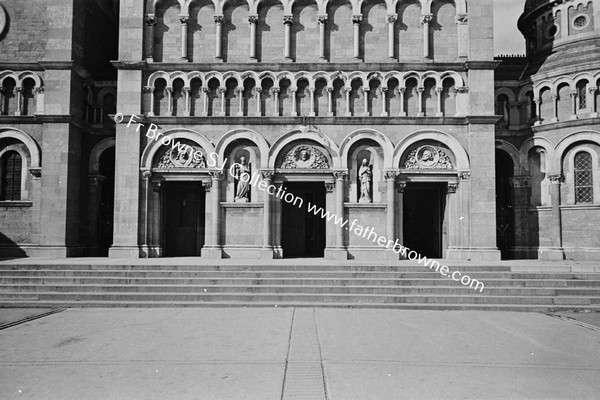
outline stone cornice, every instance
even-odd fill
[[[83,78],[87,79],[91,77],[91,74],[83,67],[73,61],[47,61],[41,60],[37,62],[28,62],[24,63],[20,62],[0,62],[0,70],[7,70],[22,71],[27,70],[34,71],[57,70],[71,70],[75,72]]]
[[[534,126],[531,128],[534,133],[541,132],[550,131],[554,131],[558,129],[585,126],[589,126],[590,129],[597,130],[597,128],[600,124],[600,118],[585,118],[583,119],[562,121],[553,123],[549,123],[536,126]]]
[[[497,68],[497,67],[503,62],[494,60],[495,61],[466,61],[465,64],[465,68],[468,70],[492,70]]]

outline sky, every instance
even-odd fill
[[[505,54],[525,54],[525,42],[523,37],[517,26],[517,21],[523,11],[525,0],[493,0],[494,10],[494,55]]]

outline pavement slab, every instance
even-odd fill
[[[268,400],[335,400],[538,399],[575,400],[598,399],[600,382],[600,332],[566,320],[535,313],[434,311],[368,309],[306,308],[274,308],[122,309],[72,309],[0,330],[0,399],[81,400],[144,400],[165,399],[224,400],[245,399]]]

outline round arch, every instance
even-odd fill
[[[340,156],[340,152],[338,146],[326,135],[313,131],[309,130],[305,132],[299,130],[295,130],[284,135],[274,142],[269,152],[268,163],[268,167],[274,169],[277,157],[282,150],[289,144],[297,140],[310,140],[316,142],[324,147],[328,151],[332,159],[333,169],[341,169]]]
[[[434,140],[445,144],[453,152],[456,159],[456,169],[462,171],[466,171],[470,170],[470,163],[468,155],[463,146],[452,136],[441,131],[427,130],[425,131],[418,131],[410,134],[398,143],[394,150],[393,165],[399,167],[401,158],[402,156],[411,145],[419,141],[426,140]]]
[[[115,147],[115,138],[111,137],[112,138],[107,138],[102,140],[95,145],[92,149],[90,153],[89,165],[88,170],[90,174],[96,174],[99,172],[100,158],[103,152],[111,147]]]
[[[495,140],[495,148],[501,150],[505,152],[509,155],[512,160],[513,164],[513,173],[516,177],[516,175],[520,175],[520,171],[522,170],[521,163],[520,164],[521,158],[518,149],[510,143],[503,140]]]
[[[544,137],[535,137],[527,140],[521,145],[519,150],[520,156],[520,163],[525,173],[529,173],[529,166],[528,159],[530,150],[535,147],[539,147],[543,148],[546,153],[547,160],[553,160],[555,152],[554,149],[554,143],[550,140]],[[550,166],[547,161],[546,166]]]
[[[348,168],[348,156],[350,149],[354,143],[364,139],[370,139],[378,143],[382,148],[384,155],[384,160],[383,169],[389,169],[393,168],[393,163],[394,147],[391,141],[379,131],[372,129],[359,129],[348,134],[341,143],[340,148],[341,168],[346,169]]]
[[[564,138],[556,145],[555,152],[555,157],[552,158],[552,170],[558,172],[562,170],[562,163],[561,161],[564,155],[566,150],[572,145],[578,142],[592,142],[600,146],[600,132],[596,131],[586,130],[587,131],[582,131],[571,134]]]
[[[0,139],[11,138],[15,139],[21,142],[25,145],[29,152],[31,159],[31,163],[30,168],[39,168],[41,165],[41,153],[39,148],[35,140],[28,134],[21,130],[14,128],[0,128]]]
[[[163,136],[167,136],[171,138],[171,143],[177,142],[177,139],[186,139],[196,143],[202,147],[202,148],[208,155],[214,153],[214,145],[202,134],[191,129],[179,128],[176,128],[163,132]],[[152,140],[143,151],[141,159],[140,168],[151,169],[154,157],[161,147],[166,146],[159,140]]]
[[[215,151],[220,162],[223,162],[225,158],[225,151],[229,145],[235,140],[244,139],[251,141],[257,146],[260,152],[261,163],[260,168],[267,168],[269,156],[269,144],[261,135],[254,131],[247,129],[236,129],[231,131],[230,131],[223,135],[217,144]]]

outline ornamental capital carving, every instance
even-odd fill
[[[317,14],[317,19],[318,23],[323,24],[323,25],[327,23],[328,17],[328,15],[326,14],[319,14],[318,16]]]
[[[165,87],[165,91],[169,94],[171,94],[173,92],[173,88],[171,87]]]
[[[144,19],[146,25],[149,26],[153,26],[157,23],[157,19],[155,15],[153,14],[147,14]]]
[[[346,179],[347,175],[347,171],[341,170],[336,170],[338,171],[333,171],[333,174],[336,179],[336,180],[340,180],[343,181]]]
[[[459,183],[457,182],[448,182],[448,192],[449,194],[453,194],[457,192],[459,185]]]
[[[422,24],[428,24],[432,21],[433,17],[433,14],[425,14],[421,15],[420,23]]]
[[[202,87],[201,90],[202,88],[202,92],[207,93],[209,92],[209,89],[206,87]]]
[[[210,171],[209,172],[210,177],[211,175],[212,180],[221,180],[224,178],[224,174],[223,170],[212,170]]]
[[[224,94],[226,92],[226,88],[224,87],[219,87],[218,89],[218,93],[220,94]]]
[[[188,23],[189,19],[189,15],[179,15],[179,19],[182,25],[183,23],[184,25]]]
[[[44,88],[43,86],[39,86],[34,88],[34,93],[39,94],[45,93],[44,92]]]
[[[15,86],[17,87],[14,87],[14,91],[17,93],[22,93],[23,91],[23,87],[19,86]]]
[[[407,183],[405,182],[399,182],[397,185],[398,194],[399,193],[403,193],[406,187]]]
[[[96,186],[98,186],[104,183],[107,179],[107,177],[103,175],[97,174],[90,174],[92,175],[88,175],[89,182],[93,185]]]
[[[182,92],[186,93],[190,93],[191,92],[191,88],[189,87],[183,87],[182,90]]]
[[[511,178],[510,179],[510,183],[511,187],[515,188],[519,188],[528,187],[530,184],[530,176],[524,175],[522,176],[515,176]]]
[[[471,176],[471,172],[469,171],[460,171],[459,174],[459,179],[462,180],[469,180]]]
[[[460,86],[462,87],[458,87],[455,89],[457,93],[468,93],[469,91],[469,87],[465,86]]]
[[[151,93],[153,91],[153,87],[151,86],[144,86],[142,90],[144,94],[145,93]]]
[[[552,94],[551,97],[552,100],[555,101],[559,99],[559,96],[556,94]]]
[[[404,93],[406,92],[406,88],[404,87],[399,87],[398,89],[399,93],[405,94]]]
[[[271,87],[271,91],[273,94],[277,94],[280,93],[280,88],[278,87],[273,87],[272,89]]]
[[[41,178],[42,172],[41,167],[31,167],[33,168],[29,168],[29,172],[33,177],[35,179],[39,179]]]
[[[344,90],[348,95],[351,91],[352,93],[352,88],[350,87],[344,87]]]
[[[143,170],[141,173],[142,179],[146,181],[150,179],[152,175],[152,172],[149,170]]]
[[[222,24],[224,21],[224,16],[222,15],[215,15],[214,18],[214,22],[217,24]]]
[[[576,90],[571,90],[570,92],[570,96],[573,97],[577,96],[578,95],[578,91]]]
[[[283,23],[291,25],[293,22],[293,15],[284,15],[283,18]]]
[[[588,87],[588,90],[590,94],[595,94],[598,89],[597,87]]]
[[[356,15],[352,15],[352,20],[353,24],[360,24],[362,20],[362,14],[354,14]]]
[[[275,172],[273,171],[275,170],[261,170],[260,173],[263,180],[271,180],[273,177]]]
[[[536,105],[540,105],[541,103],[541,98],[534,98],[534,100],[533,100]]]
[[[248,18],[248,22],[252,25],[254,25],[258,23],[258,15],[249,15]]]
[[[210,191],[212,187],[212,181],[203,181],[202,184],[203,187],[206,192],[210,192]]]
[[[455,17],[455,23],[459,25],[466,25],[468,22],[468,14],[457,14]]]
[[[436,86],[435,91],[438,95],[442,93],[443,92],[443,88],[441,87],[437,87]]]
[[[384,172],[384,177],[385,181],[395,181],[397,178],[399,174],[399,171],[391,170],[389,170]]]
[[[330,193],[331,192],[333,192],[337,184],[333,183],[326,182],[324,183],[326,191]]]
[[[388,14],[386,17],[388,23],[392,24],[396,22],[398,17],[398,14]]]
[[[334,88],[329,86],[327,87],[326,88],[326,89],[328,93],[332,93],[334,89]]]
[[[152,183],[152,188],[154,192],[160,192],[162,187],[162,181],[159,180]]]
[[[548,178],[552,184],[558,184],[561,182],[563,178],[562,174],[551,174],[547,175]]]
[[[260,87],[254,87],[253,89],[255,94],[259,94],[262,93],[262,88]]]
[[[386,86],[382,87],[380,88],[382,89],[380,89],[382,93],[384,93],[388,92],[388,87],[384,87]]]
[[[419,93],[423,93],[425,89],[424,87],[417,87],[417,92]]]

